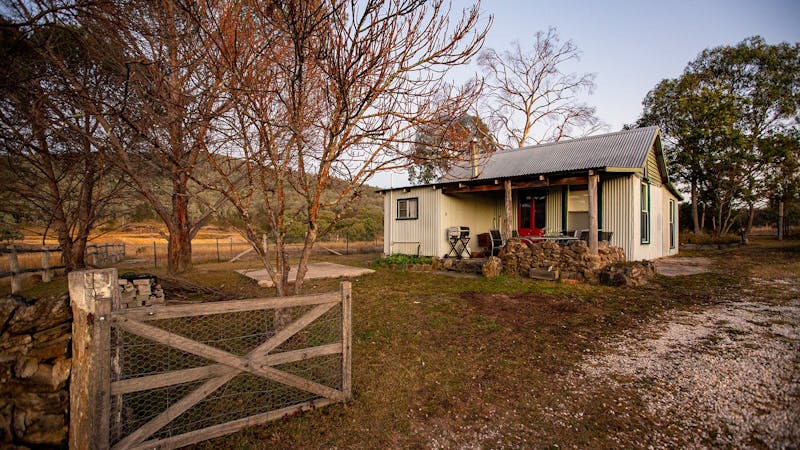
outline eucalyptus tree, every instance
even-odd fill
[[[597,130],[603,125],[596,115],[596,109],[579,101],[579,95],[586,93],[591,94],[595,87],[595,75],[590,73],[569,73],[564,71],[565,67],[579,59],[580,53],[575,43],[571,39],[563,42],[554,28],[535,33],[530,48],[522,46],[519,41],[512,42],[510,49],[500,52],[491,48],[483,50],[478,59],[486,84],[486,95],[482,107],[493,128],[498,140],[512,148],[545,142],[552,142]]]
[[[698,216],[698,204],[703,202],[713,215],[713,229],[716,234],[727,233],[736,221],[736,212],[744,208],[746,212],[743,229],[749,234],[756,205],[767,198],[775,187],[773,174],[784,172],[774,168],[774,141],[781,136],[797,135],[800,99],[800,45],[785,43],[769,46],[761,37],[751,37],[734,46],[723,46],[705,50],[689,63],[679,78],[661,81],[645,98],[641,125],[655,124],[660,126],[673,151],[670,167],[679,180],[689,185],[691,190],[693,227],[696,233],[704,227]]]
[[[409,180],[412,184],[426,184],[435,181],[447,171],[453,164],[474,164],[478,158],[484,159],[497,149],[497,145],[487,126],[479,116],[468,115],[454,117],[447,115],[441,120],[425,124],[417,130],[411,159],[413,163],[407,169]]]

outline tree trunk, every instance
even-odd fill
[[[310,221],[308,230],[307,230],[303,248],[297,270],[297,275],[295,279],[295,284],[294,288],[295,294],[299,294],[303,284],[307,271],[307,267],[313,247],[317,238],[317,230],[315,221]]]
[[[745,244],[749,244],[749,236],[751,232],[753,225],[755,213],[755,208],[753,203],[749,204],[748,220],[743,235],[743,240]]]
[[[691,209],[693,225],[693,232],[696,234],[700,232],[701,230],[698,211],[698,192],[697,185],[696,181],[691,181]]]
[[[785,222],[784,221],[784,209],[785,203],[783,199],[780,199],[778,203],[778,211],[777,234],[777,238],[779,241],[783,241],[785,232],[784,227]]]
[[[191,226],[188,215],[188,203],[187,180],[181,179],[185,177],[177,177],[173,182],[172,208],[170,220],[167,224],[169,233],[168,240],[168,253],[167,257],[168,267],[168,272],[173,275],[185,273],[192,269]]]
[[[700,232],[704,230],[705,229],[706,209],[705,203],[702,207],[702,212],[700,220],[700,227],[698,232]]]

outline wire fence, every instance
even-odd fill
[[[123,307],[117,272],[114,268],[70,273],[69,280],[71,304],[74,312],[73,339],[75,372],[71,376],[71,411],[73,419],[70,428],[71,443],[92,442],[99,448],[175,448],[233,432],[243,428],[352,398],[351,365],[351,284],[342,281],[339,291],[314,295],[145,306]]]

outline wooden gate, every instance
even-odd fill
[[[179,447],[234,432],[242,428],[351,398],[351,289],[348,281],[341,284],[340,291],[317,295],[119,309],[116,268],[71,273],[69,281],[73,317],[73,361],[70,394],[70,448],[130,449]]]

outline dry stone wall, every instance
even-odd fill
[[[508,274],[528,277],[550,279],[572,279],[593,282],[598,281],[599,271],[605,267],[625,260],[623,248],[608,245],[605,241],[599,242],[598,255],[591,255],[587,243],[581,240],[562,245],[552,241],[531,242],[512,238],[500,252],[499,256],[502,262],[503,272]]]
[[[0,448],[13,447],[21,448],[62,447],[66,445],[68,425],[69,394],[67,386],[71,367],[70,351],[72,318],[67,294],[57,297],[29,300],[14,296],[0,298]]]

